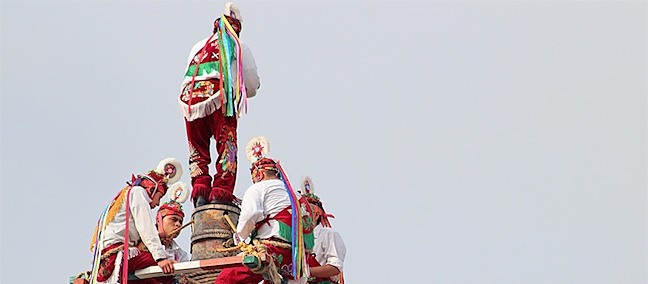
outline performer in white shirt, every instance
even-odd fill
[[[301,216],[304,212],[299,207],[293,209],[291,199],[298,205],[298,196],[286,187],[287,183],[282,179],[281,169],[277,161],[264,156],[268,149],[267,141],[262,137],[257,137],[251,140],[246,150],[249,159],[253,162],[251,172],[253,184],[246,191],[243,197],[235,238],[242,240],[249,239],[256,239],[267,248],[268,253],[272,256],[279,273],[289,283],[306,283],[306,272],[300,273],[301,269],[306,269],[305,264],[296,264],[301,267],[295,275],[292,256],[292,214],[296,210]],[[262,275],[253,273],[250,269],[244,266],[223,269],[216,279],[215,284],[231,283],[258,283],[264,280]],[[301,232],[304,243],[304,248],[309,251],[313,245],[313,239],[310,225]]]
[[[190,155],[189,162],[194,206],[200,206],[208,202],[217,203],[233,203],[237,198],[233,195],[237,170],[237,119],[246,110],[247,99],[255,96],[260,84],[254,57],[250,48],[239,39],[241,29],[242,17],[236,5],[228,1],[225,6],[225,11],[214,23],[212,35],[196,43],[190,51],[181,87],[181,93],[178,99],[180,110],[184,117]],[[209,167],[212,160],[210,153],[210,138],[215,138],[218,155],[213,180],[209,173]]]
[[[311,206],[312,214],[315,221],[316,225],[313,231],[315,240],[314,249],[308,260],[310,275],[308,283],[328,284],[333,283],[344,283],[342,274],[344,261],[346,254],[346,248],[343,240],[340,234],[331,227],[329,219],[334,216],[327,214],[319,197],[315,195],[312,181],[308,176],[302,180],[302,196]]]
[[[158,205],[161,198],[166,194],[167,190],[173,191],[180,184],[172,185],[180,179],[182,172],[182,165],[174,159],[170,158],[160,162],[157,168],[137,177],[133,176],[128,184],[113,200],[99,220],[91,245],[91,251],[95,252],[90,278],[90,283],[123,283],[124,267],[127,273],[150,266],[157,265],[167,274],[173,273],[173,259],[168,258],[155,226],[151,210]],[[173,276],[163,278],[129,281],[131,283],[169,283],[173,282]],[[139,242],[144,243],[145,249],[141,249],[136,246]],[[128,253],[124,253],[126,248]]]
[[[181,248],[174,239],[179,235],[180,231],[179,231],[182,226],[184,215],[181,203],[176,200],[173,200],[162,205],[158,211],[156,218],[157,226],[162,245],[164,245],[167,258],[179,262],[191,261],[188,253]]]

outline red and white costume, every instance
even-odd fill
[[[244,240],[249,237],[264,240],[269,240],[280,243],[285,243],[288,247],[281,247],[266,243],[268,251],[274,258],[281,275],[285,277],[292,271],[291,262],[290,233],[290,223],[286,224],[286,221],[290,222],[290,215],[279,220],[275,217],[281,213],[283,215],[291,205],[288,194],[282,181],[277,179],[262,181],[254,184],[247,189],[242,199],[241,210],[237,227],[237,235]],[[242,266],[240,267],[224,269],[219,275],[215,282],[216,284],[225,283],[258,283],[264,279],[262,275],[251,272],[249,268]],[[290,283],[306,283],[306,277],[297,280],[291,279]]]
[[[198,197],[202,197],[207,201],[230,203],[236,199],[233,194],[237,169],[237,115],[228,116],[223,114],[221,103],[219,63],[221,54],[217,40],[218,36],[215,34],[196,43],[191,50],[187,62],[187,66],[181,88],[181,93],[178,99],[179,106],[184,118],[190,153],[189,160],[192,188],[192,198],[195,204]],[[248,98],[254,97],[260,84],[254,57],[249,47],[241,42],[241,59],[242,73]],[[225,14],[236,30],[240,32],[240,16],[238,12],[232,5],[227,6]],[[218,157],[216,163],[213,181],[209,173],[209,166],[211,162],[210,149],[210,138],[215,138]],[[232,61],[231,67],[235,74],[238,70],[236,61]]]
[[[171,197],[171,201],[164,204],[159,208],[156,217],[157,229],[159,234],[167,235],[173,232],[165,232],[164,229],[163,218],[169,215],[175,215],[182,219],[185,217],[181,204],[186,200],[186,196],[184,196],[186,192],[183,187],[181,193],[173,192]],[[190,261],[190,255],[179,246],[175,240],[171,239],[169,244],[164,246],[165,252],[167,256],[167,259],[171,259],[180,262]],[[179,233],[172,236],[174,239]],[[181,197],[177,196],[179,195],[184,195]],[[178,200],[179,198],[183,200]]]
[[[303,277],[294,277],[294,271],[302,272],[300,262],[298,267],[293,267],[292,250],[292,240],[295,227],[302,230],[296,237],[304,242],[303,249],[307,252],[311,250],[314,243],[311,222],[302,226],[292,226],[292,214],[305,214],[301,206],[292,209],[291,199],[298,200],[300,196],[294,196],[293,191],[286,188],[286,183],[282,179],[283,171],[275,160],[264,157],[270,147],[264,137],[255,137],[248,144],[245,152],[252,163],[251,172],[254,183],[245,192],[241,204],[241,208],[234,240],[256,239],[267,248],[267,252],[271,255],[278,274],[289,283],[307,283],[307,266]],[[246,266],[223,269],[216,279],[214,284],[257,283],[264,281],[263,275],[254,273]],[[272,172],[279,175],[278,177],[268,176]],[[302,217],[296,218],[301,221]]]
[[[302,198],[311,205],[311,209],[315,218],[320,218],[319,222],[313,230],[315,242],[312,254],[308,257],[308,265],[311,267],[330,265],[336,268],[341,273],[330,277],[310,277],[308,283],[313,284],[320,284],[343,283],[343,266],[346,253],[346,247],[340,234],[332,228],[330,223],[329,218],[333,218],[333,215],[327,214],[319,197],[314,192],[312,181],[309,177],[305,177],[302,181]]]
[[[150,171],[144,175],[133,176],[131,181],[113,200],[108,208],[100,218],[91,243],[91,250],[95,251],[91,276],[92,283],[123,283],[121,278],[123,269],[129,272],[155,265],[160,261],[167,259],[167,254],[158,234],[158,230],[155,226],[151,209],[152,199],[157,193],[166,194],[169,184],[176,183],[182,174],[182,166],[174,159],[170,158],[161,161],[156,169]],[[173,276],[150,279],[129,281],[129,283],[169,283],[173,282]],[[170,190],[175,191],[182,183],[178,183]],[[128,251],[124,251],[126,239],[128,239]],[[126,257],[128,261],[128,267],[122,267]]]
[[[151,199],[146,193],[144,188],[137,186],[133,186],[130,192],[130,205],[129,252],[128,272],[130,272],[158,264],[155,260],[167,259],[167,255],[158,235],[158,231],[153,222],[153,215],[150,208]],[[100,265],[98,276],[98,283],[118,283],[121,275],[121,265],[124,255],[120,249],[116,254],[108,255],[108,252],[114,249],[123,247],[126,222],[125,214],[126,214],[124,205],[117,214],[112,222],[109,223],[104,232],[105,238],[102,243],[102,254],[107,256],[106,260]],[[159,283],[159,281],[147,280],[141,280],[137,281],[129,281],[129,283]],[[138,249],[137,245],[141,240],[149,251],[143,251]],[[172,278],[168,278],[166,283],[171,283]]]

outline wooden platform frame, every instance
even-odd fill
[[[253,266],[260,265],[254,260],[257,258],[252,258],[249,256],[245,257],[242,255],[227,257],[176,263],[174,265],[175,271],[173,275],[184,274],[207,271],[226,268],[240,266],[240,265]],[[138,270],[133,273],[129,274],[129,280],[133,280],[146,279],[160,277],[171,276],[171,274],[165,274],[159,266],[152,266]],[[267,255],[263,253],[259,253],[258,262],[267,263],[268,259]]]

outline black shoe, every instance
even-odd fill
[[[202,196],[198,196],[194,201],[194,207],[196,208],[203,205],[207,204],[207,203],[206,199]]]

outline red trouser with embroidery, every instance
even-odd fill
[[[240,267],[226,268],[221,271],[214,282],[216,284],[256,284],[264,280],[263,276],[260,274],[256,274],[247,267],[245,266],[238,266]],[[269,244],[265,244],[268,252],[272,257],[278,270],[282,277],[286,277],[291,273],[292,269],[291,248],[280,248]]]
[[[185,123],[190,153],[189,163],[190,167],[190,173],[192,180],[192,199],[195,200],[198,196],[202,196],[208,201],[213,201],[229,203],[233,202],[235,198],[233,194],[235,183],[237,167],[237,120],[236,116],[226,117],[222,114],[220,108],[213,113],[204,117],[191,121],[185,119]],[[209,166],[211,162],[210,151],[210,139],[213,137],[216,141],[216,149],[218,153],[218,159],[215,166],[216,172],[212,183],[212,179],[209,173]]]

